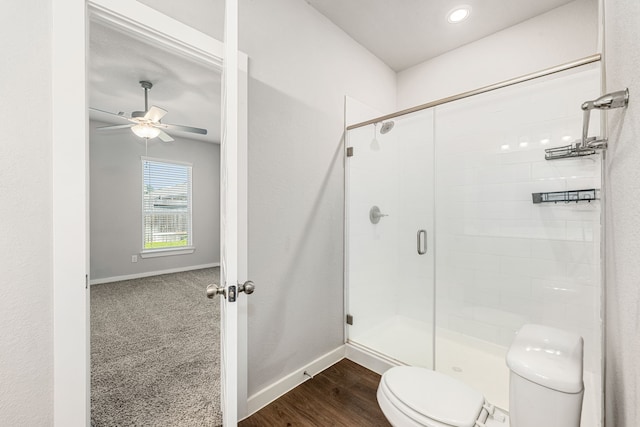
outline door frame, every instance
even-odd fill
[[[53,422],[55,426],[81,426],[90,424],[90,364],[89,283],[89,202],[88,70],[88,31],[91,20],[98,21],[112,28],[150,41],[175,53],[200,62],[221,71],[223,66],[224,44],[143,4],[128,0],[66,0],[51,2],[51,68],[52,194],[52,247],[53,365]],[[238,51],[238,72],[237,144],[238,159],[237,172],[238,281],[247,280],[247,182],[248,56]],[[238,414],[240,418],[246,415],[247,389],[247,298],[238,298],[237,398]]]

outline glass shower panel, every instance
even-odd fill
[[[433,111],[424,111],[396,119],[391,123],[381,123],[351,130],[348,134],[348,146],[353,147],[353,156],[347,159],[348,184],[347,188],[348,314],[354,319],[347,332],[349,342],[401,362],[418,366],[433,368],[434,290],[434,222]]]
[[[482,391],[489,402],[508,410],[508,370],[505,364],[505,354],[517,331],[524,323],[537,323],[580,333],[585,338],[585,381],[584,420],[599,420],[601,403],[600,241],[600,202],[532,204],[532,193],[601,188],[601,155],[549,161],[544,159],[544,149],[568,144],[580,136],[582,125],[581,103],[600,96],[600,71],[596,64],[439,106],[435,110],[437,169],[436,255],[437,287],[436,370],[458,378]],[[598,114],[591,119],[590,136],[600,135]]]

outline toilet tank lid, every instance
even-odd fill
[[[567,393],[580,393],[583,389],[583,340],[581,336],[567,331],[550,327],[539,325],[528,324],[523,326],[517,334],[507,354],[506,361],[511,371],[528,380],[551,389]]]

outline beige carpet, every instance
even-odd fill
[[[219,281],[219,268],[213,268],[91,286],[91,426],[216,426],[221,425],[219,365],[219,301],[207,299],[205,295],[206,284]]]

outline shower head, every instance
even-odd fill
[[[629,97],[629,93],[628,89],[623,90],[606,94],[596,99],[596,100],[584,102],[581,107],[583,111],[587,111],[593,109],[612,109],[616,108],[625,107],[628,105]]]
[[[389,132],[393,129],[395,122],[390,120],[391,121],[383,122],[380,131],[381,134],[385,134]]]
[[[582,104],[581,108],[583,111],[583,125],[582,138],[579,142],[581,149],[590,151],[594,148],[606,148],[606,137],[597,143],[596,138],[589,140],[588,135],[590,116],[591,110],[595,109],[604,110],[627,107],[629,102],[629,90],[627,89],[606,94],[592,101],[587,101]]]

